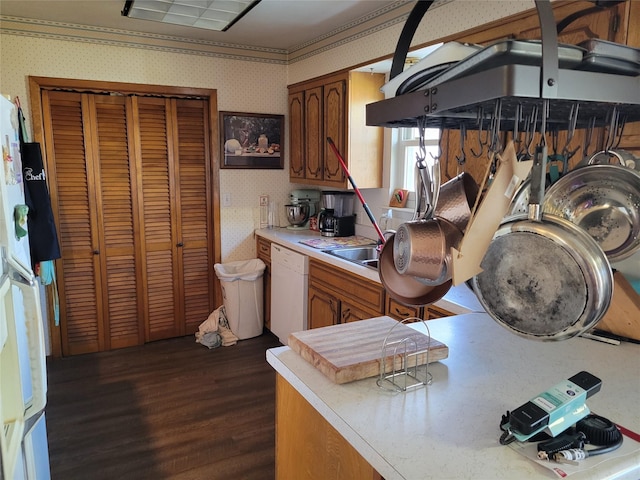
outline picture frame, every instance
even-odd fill
[[[220,150],[221,168],[250,169],[284,169],[284,115],[234,112],[226,112],[219,112]]]
[[[408,190],[404,189],[395,189],[392,194],[389,205],[391,207],[400,208],[404,208],[406,205],[408,197]]]

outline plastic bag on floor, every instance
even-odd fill
[[[211,349],[221,346],[231,346],[237,344],[238,338],[230,329],[228,320],[225,313],[225,307],[221,306],[212,312],[209,316],[199,327],[198,331],[195,335],[197,343],[201,343]]]

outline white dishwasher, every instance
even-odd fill
[[[308,274],[308,257],[272,242],[271,247],[271,330],[284,345],[288,344],[287,340],[290,333],[307,329]]]

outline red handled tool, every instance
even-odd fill
[[[375,219],[372,213],[355,183],[348,170],[345,162],[342,156],[335,145],[331,137],[327,137],[327,141],[329,145],[338,159],[344,172],[353,188],[378,235],[383,245],[386,240]]]

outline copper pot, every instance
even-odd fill
[[[459,229],[464,232],[471,217],[471,211],[479,191],[479,187],[470,173],[463,172],[445,183],[441,186],[435,211],[435,216],[443,218],[454,224]]]
[[[452,274],[451,267],[451,248],[458,248],[463,236],[462,231],[453,223],[443,218],[436,217],[431,219],[407,222],[400,225],[394,237],[393,248],[395,268],[400,275],[410,275],[416,277],[423,283],[430,285],[439,285],[451,279]]]
[[[380,279],[388,294],[395,300],[403,304],[413,306],[421,306],[431,304],[439,300],[446,295],[452,285],[452,281],[449,280],[439,285],[427,285],[411,275],[401,275],[396,269],[394,262],[393,247],[395,235],[392,235],[384,245],[379,257],[378,268]]]

